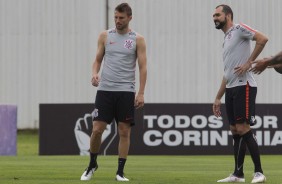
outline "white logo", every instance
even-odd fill
[[[251,123],[255,124],[256,119],[255,118],[254,116],[251,116]]]
[[[92,116],[93,118],[98,117],[98,109],[95,108],[93,112],[92,111]]]

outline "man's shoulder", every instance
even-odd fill
[[[113,34],[115,34],[117,32],[115,28],[111,28],[111,29],[106,30],[106,33]]]
[[[145,39],[144,36],[136,32],[135,33],[136,40],[144,40]]]
[[[137,32],[133,30],[132,29],[129,33],[129,37],[130,37],[134,38],[132,37],[136,38],[137,43],[144,40],[144,39],[143,35],[142,35]]]
[[[107,35],[108,31],[107,30],[103,30],[105,31],[100,32],[99,36],[101,37],[102,36],[103,37]]]
[[[241,22],[240,24],[236,24],[236,26],[235,26],[237,30],[240,30],[242,32],[253,32],[253,33],[257,32],[255,29],[246,24]]]
[[[137,37],[138,33],[133,30],[132,30],[128,33],[130,37]]]
[[[107,38],[107,31],[105,30],[106,31],[102,31],[99,36],[99,40],[98,38],[99,42],[100,43],[104,43]]]
[[[239,29],[241,27],[240,24],[235,23],[234,26],[235,29]]]
[[[246,24],[240,23],[241,24],[235,23],[232,27],[232,29],[230,30],[235,31],[241,31],[239,30],[243,31],[241,30],[246,28],[243,26]]]

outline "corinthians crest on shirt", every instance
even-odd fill
[[[130,50],[134,48],[134,40],[128,39],[126,40],[125,40],[124,44],[124,48],[129,49],[130,49]]]

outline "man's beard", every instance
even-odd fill
[[[227,21],[226,17],[225,20],[223,22],[215,21],[215,28],[217,29],[221,29],[226,25]]]
[[[118,25],[120,26],[116,25],[116,29],[119,30],[123,30],[128,26],[126,25]]]

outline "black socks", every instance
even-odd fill
[[[117,174],[123,177],[123,176],[124,172],[123,174],[125,163],[126,163],[126,159],[122,158],[119,158],[118,161],[118,169],[116,174]]]
[[[242,136],[238,135],[233,135],[234,144],[233,146],[234,150],[235,166],[234,172],[233,174],[238,177],[244,177],[243,168],[244,159],[246,150],[246,147],[248,147],[249,152],[253,161],[255,167],[254,172],[259,172],[263,173],[261,166],[260,155],[258,145],[255,136],[252,132],[251,130]]]
[[[250,153],[252,159],[255,167],[255,172],[259,172],[263,173],[261,166],[260,155],[258,145],[255,136],[252,132],[251,130],[242,136],[242,137],[246,144]]]
[[[238,177],[244,177],[243,168],[244,161],[246,150],[246,144],[242,137],[239,135],[233,135],[234,144],[233,146],[234,150],[235,166],[234,172],[233,174]]]
[[[116,173],[117,174],[121,176],[122,178],[123,176],[124,172],[123,174],[125,163],[126,163],[126,159],[122,158],[119,158],[118,161],[118,169]],[[89,169],[92,168],[98,167],[97,163],[97,159],[98,153],[91,153],[90,151],[90,162],[88,167]]]
[[[91,168],[93,168],[97,166],[97,159],[98,153],[91,153],[90,151],[90,162],[88,167]]]

